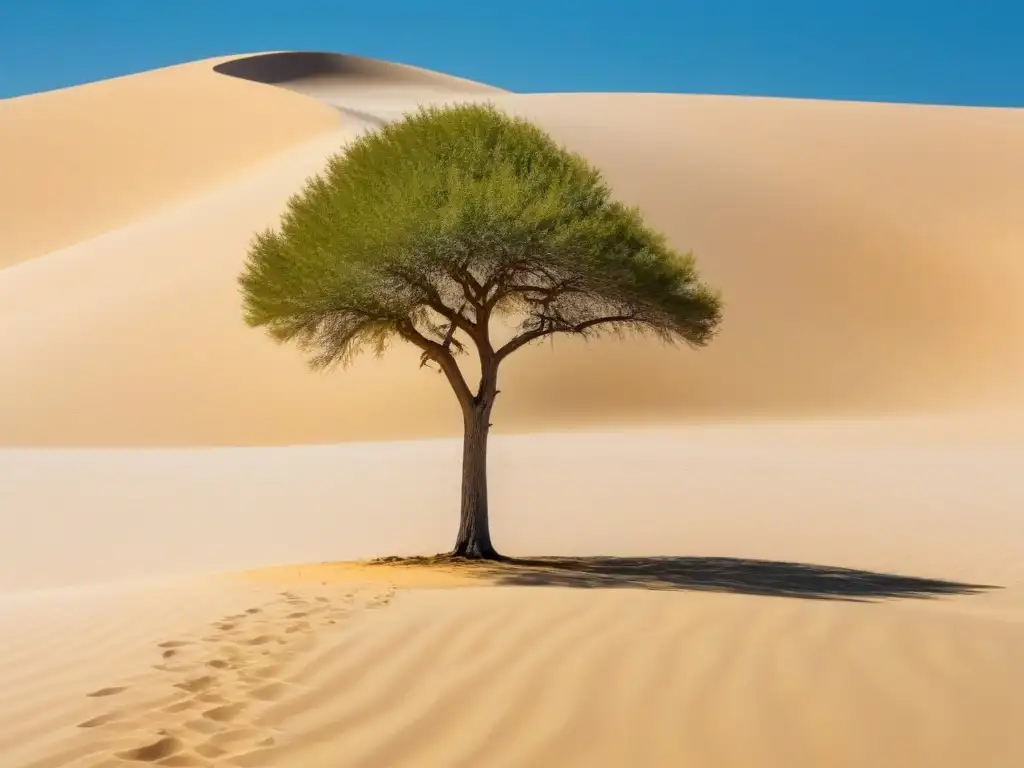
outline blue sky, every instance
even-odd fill
[[[1024,107],[1024,3],[1019,0],[529,0],[272,0],[0,0],[0,98],[55,88],[210,56],[274,49],[330,50],[395,60],[468,77],[518,91],[642,91],[718,93]]]

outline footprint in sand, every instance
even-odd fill
[[[193,733],[208,737],[217,734],[224,726],[209,719],[199,718],[186,722],[184,725],[187,730]]]
[[[274,682],[255,689],[250,692],[250,696],[255,699],[262,701],[277,701],[286,695],[292,687],[283,682]]]
[[[282,664],[272,664],[252,670],[251,674],[252,676],[261,680],[271,680],[279,677],[284,667]]]
[[[389,589],[387,592],[373,597],[368,600],[365,607],[372,608],[378,608],[388,605],[394,597],[395,593],[395,589]]]
[[[124,760],[140,762],[154,762],[162,761],[184,750],[184,744],[178,739],[172,736],[164,735],[151,743],[132,749],[117,753],[116,756]]]
[[[113,687],[106,687],[86,694],[86,696],[95,698],[100,697],[104,697],[116,695],[128,689],[124,686],[115,686]]]
[[[223,757],[229,753],[229,750],[223,748],[214,743],[207,742],[195,748],[196,753],[210,760],[216,760]]]
[[[281,643],[281,640],[271,635],[260,635],[245,641],[246,644],[256,646],[264,645],[272,642]]]
[[[238,753],[240,748],[244,750],[250,748],[255,744],[260,747],[262,741],[273,740],[273,736],[267,736],[265,731],[248,726],[221,729],[196,748],[196,752],[201,755],[214,760],[232,753]]]
[[[184,754],[177,754],[160,761],[157,765],[166,766],[170,768],[200,768],[209,764],[192,758]]]
[[[343,609],[335,609],[325,615],[322,621],[323,624],[335,624],[344,618],[351,612]]]
[[[237,702],[230,704],[226,704],[207,710],[202,713],[204,717],[217,722],[229,722],[235,719],[246,707],[246,702]]]
[[[215,631],[203,639],[169,640],[157,644],[164,662],[154,668],[175,675],[168,681],[179,693],[152,705],[152,715],[171,716],[185,731],[156,731],[149,743],[115,753],[120,760],[166,766],[206,766],[227,759],[239,750],[273,746],[276,740],[263,729],[253,729],[246,724],[248,709],[285,698],[295,687],[280,679],[288,660],[312,641],[315,626],[335,623],[350,613],[355,596],[349,594],[345,600],[323,596],[304,598],[288,591],[269,609],[254,607],[211,623]],[[110,712],[78,724],[83,729],[135,724],[121,712]],[[113,696],[127,690],[127,686],[113,686],[88,693],[90,697]],[[224,698],[222,683],[241,684],[238,697]],[[387,604],[394,592],[365,601],[371,606]],[[280,630],[273,625],[281,620]]]
[[[174,684],[176,688],[192,693],[199,693],[207,690],[217,681],[215,677],[207,675],[179,683]]]
[[[117,721],[120,715],[117,713],[110,712],[90,719],[78,724],[77,728],[97,728],[111,723]]]
[[[186,700],[172,704],[164,708],[162,711],[169,714],[177,714],[198,708],[199,704],[195,699],[188,699]]]

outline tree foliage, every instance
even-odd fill
[[[495,367],[517,348],[551,334],[592,334],[630,330],[654,334],[666,341],[703,346],[720,324],[720,296],[700,281],[692,255],[674,252],[662,235],[646,226],[639,211],[615,201],[600,172],[531,123],[484,104],[426,108],[359,138],[289,200],[278,229],[261,232],[253,241],[240,282],[248,324],[265,327],[276,340],[298,342],[316,370],[347,362],[364,347],[381,353],[396,336],[415,345],[446,372],[464,408],[481,396],[468,388],[453,358],[471,342],[485,364]],[[492,344],[490,326],[497,315],[514,319],[515,335],[499,347]]]

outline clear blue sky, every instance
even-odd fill
[[[210,56],[274,49],[328,50],[396,60],[467,77],[518,91],[643,91],[721,93],[1024,107],[1024,0],[535,0],[65,0],[0,0],[0,97],[50,89]]]

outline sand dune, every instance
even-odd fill
[[[335,113],[314,101],[300,99],[280,89],[261,88],[251,83],[229,81],[212,70],[224,59],[214,59],[53,91],[0,101],[0,150],[4,171],[0,187],[0,267],[7,266],[124,226],[166,204],[201,191],[208,185],[224,182],[265,156],[337,126]]]
[[[727,302],[725,326],[712,347],[696,355],[648,343],[580,345],[565,339],[516,354],[505,371],[495,428],[511,431],[673,419],[735,419],[927,409],[1020,402],[1024,379],[1024,319],[1014,286],[1021,283],[1022,191],[1010,169],[1024,159],[1024,116],[1019,111],[713,97],[634,95],[513,95],[473,89],[463,81],[419,74],[349,59],[256,58],[225,64],[237,77],[204,72],[226,94],[255,92],[270,103],[297,104],[297,115],[313,115],[319,137],[280,152],[173,206],[156,208],[133,222],[0,273],[0,317],[10,332],[0,341],[0,362],[7,375],[0,387],[0,438],[8,445],[168,445],[281,444],[417,437],[455,433],[460,427],[451,396],[437,378],[417,368],[411,350],[400,350],[382,362],[362,361],[352,373],[312,377],[294,352],[278,348],[242,324],[235,281],[253,232],[274,222],[285,199],[352,135],[419,103],[478,97],[530,116],[602,167],[622,198],[638,203],[679,248],[693,248],[708,279],[722,288]],[[179,167],[203,168],[220,134],[197,130],[182,139]],[[315,102],[245,78],[281,81],[343,109],[339,127],[324,134]],[[187,93],[200,65],[136,76],[141,90],[149,77],[179,82]],[[107,173],[111,189],[132,177],[124,162]],[[171,175],[160,201],[178,184]],[[72,88],[69,100],[88,98]],[[187,308],[172,299],[187,294]]]
[[[605,582],[605,589],[507,586],[512,579],[422,570],[326,566],[256,572],[240,583],[214,582],[200,590],[218,595],[170,622],[122,598],[116,611],[88,599],[70,622],[80,642],[65,662],[79,677],[60,678],[52,667],[68,641],[37,642],[47,624],[23,620],[8,641],[22,661],[19,676],[0,670],[16,699],[37,702],[0,728],[0,752],[10,764],[34,768],[151,764],[190,766],[599,766],[695,764],[729,766],[958,766],[973,764],[1010,768],[1024,758],[1024,737],[1016,727],[1024,713],[1017,691],[1024,668],[1024,611],[960,610],[970,596],[928,607],[926,591],[886,602],[867,592],[851,603],[832,575],[825,595],[812,600],[753,596],[736,576],[722,594],[665,586],[653,591],[634,579]],[[120,646],[132,652],[100,676],[82,672],[87,651],[101,658]],[[147,594],[175,607],[175,594],[150,589]],[[47,718],[32,717],[47,687]]]
[[[706,278],[722,288],[727,303],[722,336],[700,355],[669,355],[652,345],[605,347],[590,354],[566,344],[542,366],[520,360],[523,378],[546,379],[549,395],[531,401],[538,422],[559,412],[616,413],[624,418],[714,415],[720,417],[943,408],[955,403],[1022,401],[1024,317],[1015,288],[1024,276],[1015,255],[1024,247],[1024,232],[1018,212],[1024,204],[1024,191],[1006,170],[1024,160],[1024,111],[686,96],[604,95],[543,95],[513,99],[514,108],[549,127],[556,136],[599,163],[621,197],[638,204],[681,247],[694,249]],[[631,406],[613,393],[636,389]],[[591,390],[586,381],[603,381]]]
[[[511,554],[581,556],[570,569],[462,574],[419,569],[302,565],[334,559],[436,551],[450,544],[456,521],[459,448],[456,440],[259,449],[58,451],[8,450],[0,455],[8,513],[0,560],[0,638],[0,679],[13,694],[0,702],[0,762],[21,768],[119,766],[129,757],[182,766],[596,766],[705,764],[727,766],[1017,766],[1024,752],[1018,691],[1024,676],[1024,563],[1020,541],[1024,422],[988,417],[709,426],[682,430],[497,437],[492,450],[493,531],[498,545]],[[123,580],[130,599],[96,601],[114,587],[78,591],[75,612],[24,589]],[[144,581],[282,563],[244,576],[254,592],[238,592],[234,579],[215,578],[156,589]],[[596,552],[633,556],[605,567],[587,557]]]
[[[0,103],[0,217],[0,532],[0,765],[10,768],[368,766],[700,766],[1014,768],[1024,763],[1024,532],[1024,312],[1017,301],[1024,195],[1013,170],[1024,161],[1024,113],[1017,111],[639,94],[516,95],[436,73],[334,54],[274,54],[213,60]],[[490,455],[493,536],[507,554],[571,558],[481,570],[323,563],[389,554],[431,554],[452,544],[458,497],[458,439],[382,441],[458,432],[457,408],[441,377],[421,370],[407,348],[332,376],[309,375],[300,357],[242,326],[235,280],[252,233],[275,222],[285,200],[346,141],[418,104],[483,99],[534,119],[601,166],[620,196],[641,206],[726,294],[726,327],[711,348],[695,354],[642,343],[554,344],[515,355],[504,374],[498,429],[545,434],[496,435]]]
[[[484,99],[506,93],[502,90],[482,83],[405,65],[335,53],[279,52],[231,60],[216,66],[215,71],[225,75],[292,90],[331,105],[341,113],[344,122],[364,123],[371,127],[378,127],[387,121],[398,119],[419,104],[452,103]]]

